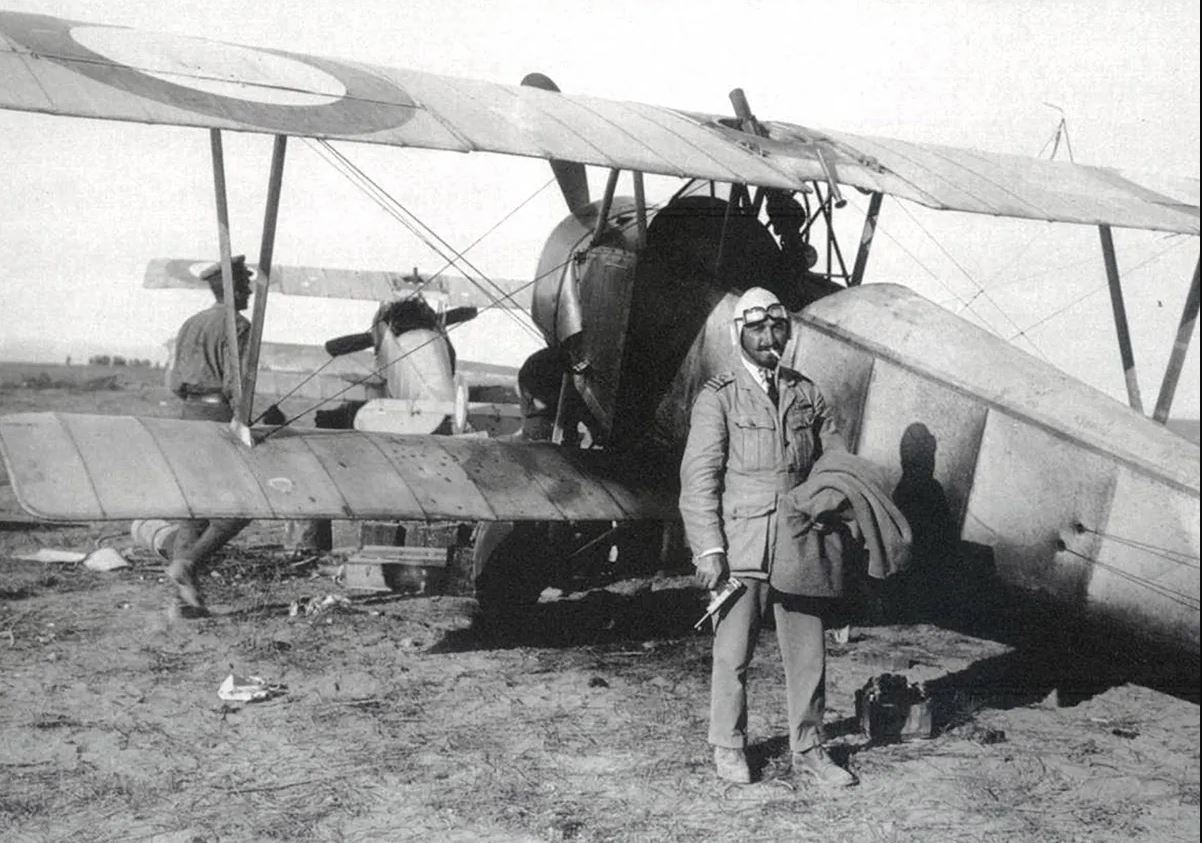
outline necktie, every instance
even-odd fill
[[[774,406],[778,405],[779,394],[777,387],[775,373],[769,370],[764,370],[764,376],[767,395]]]

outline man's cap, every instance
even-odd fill
[[[782,304],[778,297],[768,290],[761,287],[751,287],[745,291],[735,304],[733,311],[733,319],[737,326],[743,322],[743,315],[746,310],[757,307],[766,308],[772,305]]]
[[[203,270],[200,274],[201,279],[208,281],[221,278],[222,266],[219,260]],[[247,273],[245,262],[245,255],[240,254],[232,257],[231,262],[232,268],[235,276],[240,272]]]

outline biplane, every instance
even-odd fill
[[[378,302],[369,330],[332,338],[322,346],[260,341],[255,388],[258,396],[305,406],[296,419],[312,408],[318,426],[330,428],[359,428],[403,433],[472,432],[495,436],[513,434],[520,426],[516,368],[459,358],[447,329],[475,318],[481,306],[521,311],[522,301],[510,293],[521,285],[493,278],[496,291],[490,298],[466,278],[441,274],[431,281],[419,275],[416,268],[408,276],[397,272],[276,266],[269,277],[269,291],[279,294]],[[210,264],[202,260],[154,259],[147,266],[142,286],[149,289],[209,289],[199,273]],[[252,281],[258,274],[258,267],[249,264]]]
[[[795,337],[784,360],[814,378],[832,402],[853,450],[885,466],[899,488],[943,499],[943,528],[988,561],[992,582],[1196,653],[1199,648],[1199,448],[1163,428],[1198,312],[1198,272],[1195,268],[1170,361],[1151,420],[1142,414],[1111,232],[1116,227],[1199,236],[1199,180],[1146,177],[1124,171],[872,137],[759,119],[736,88],[730,115],[707,114],[561,92],[541,74],[507,85],[171,36],[154,36],[152,51],[122,49],[144,33],[37,15],[0,15],[0,107],[60,115],[198,127],[210,133],[224,283],[231,284],[222,132],[274,135],[252,334],[257,349],[272,269],[277,200],[289,137],[543,158],[551,163],[569,213],[550,234],[530,285],[533,320],[561,363],[543,379],[558,411],[548,443],[249,426],[257,366],[249,366],[232,426],[160,419],[33,412],[0,418],[0,444],[19,500],[32,514],[49,519],[248,517],[552,522],[675,522],[677,458],[693,397],[708,377],[733,363],[729,331],[733,299],[752,283],[777,288],[793,310]],[[938,209],[1091,226],[1099,230],[1130,401],[1126,407],[896,284],[862,284],[884,197]],[[804,248],[839,211],[850,188],[869,194],[868,212],[850,269],[828,239],[826,268],[813,266]],[[681,190],[660,206],[645,201],[644,174],[676,176]],[[485,564],[517,571],[538,549],[502,546]],[[587,166],[609,171],[601,198],[590,196]],[[806,210],[763,222],[772,205]],[[583,424],[591,435],[586,449],[573,434]],[[632,195],[616,190],[625,172]]]

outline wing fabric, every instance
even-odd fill
[[[467,437],[405,436],[349,431],[287,430],[250,448],[239,443],[225,425],[172,419],[34,412],[0,417],[0,445],[18,501],[33,515],[50,520],[122,520],[147,517],[176,518],[242,517],[272,519],[307,517],[415,520],[595,520],[675,519],[674,471],[650,472],[646,461],[631,463],[618,454]]]
[[[414,281],[412,277],[394,271],[338,269],[280,265],[272,268],[271,289],[281,294],[384,302],[420,292],[433,307],[443,302],[447,309],[463,306],[520,308],[528,310],[530,298],[529,284],[510,279],[490,279],[491,284],[513,294],[511,298],[499,299],[475,282],[462,276],[440,275],[429,283]],[[158,258],[148,262],[142,286],[151,289],[208,289],[208,283],[198,274],[213,262],[204,260]],[[249,263],[252,273],[257,273],[257,266]]]
[[[1137,176],[1108,169],[814,130],[790,123],[766,123],[770,137],[760,138],[726,126],[718,116],[549,91],[527,86],[497,84],[176,36],[158,35],[31,14],[0,12],[0,107],[66,115],[336,139],[467,152],[484,151],[795,190],[824,177],[819,151],[834,164],[839,182],[940,208],[996,215],[1199,234],[1198,178]]]
[[[333,358],[320,346],[264,341],[261,346],[256,388],[259,395],[288,396],[311,400],[334,399],[364,401],[381,396],[383,389],[383,378],[374,372],[376,364],[372,351],[362,351]]]

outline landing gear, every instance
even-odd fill
[[[536,603],[540,594],[554,576],[556,564],[562,557],[557,525],[543,522],[485,522],[477,530],[473,552],[473,574],[477,599],[483,616],[492,618],[509,616]]]

